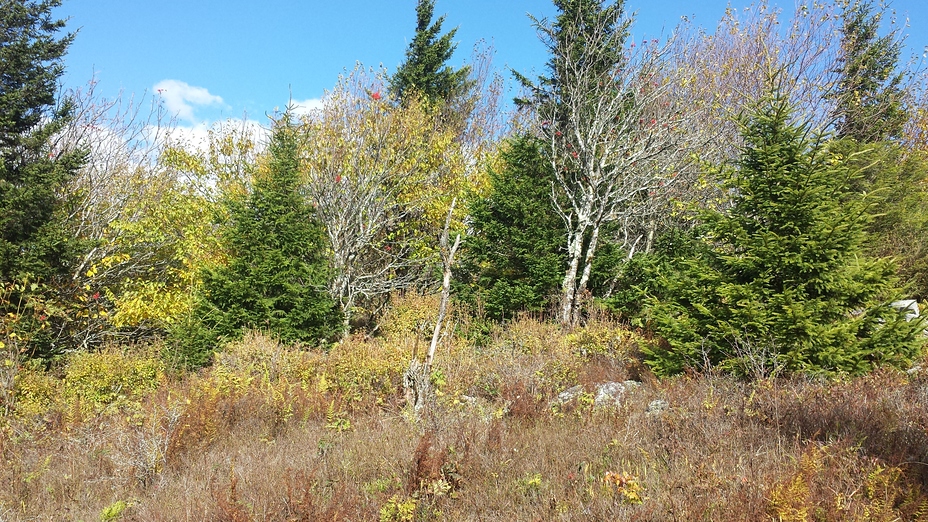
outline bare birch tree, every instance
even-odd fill
[[[414,100],[397,107],[389,104],[381,85],[361,70],[356,70],[327,95],[320,110],[306,117],[303,124],[303,166],[306,197],[315,207],[325,227],[331,248],[331,264],[334,272],[330,292],[340,303],[345,315],[345,334],[361,301],[371,302],[394,291],[411,287],[420,280],[426,259],[417,249],[422,238],[406,225],[415,221],[432,195],[426,188],[440,184],[434,173],[421,170],[429,154],[428,141],[434,123]]]
[[[681,128],[684,112],[668,94],[675,84],[666,65],[672,45],[654,40],[626,44],[629,20],[622,21],[621,3],[605,7],[594,5],[565,10],[555,23],[536,22],[542,40],[549,49],[552,77],[536,88],[540,132],[549,142],[550,161],[555,173],[552,199],[565,224],[568,263],[561,288],[559,316],[560,323],[569,324],[578,320],[578,297],[586,291],[598,247],[607,226],[615,226],[621,247],[631,254],[649,235],[641,225],[658,206],[652,204],[673,185],[687,161]]]

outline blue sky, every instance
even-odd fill
[[[194,126],[229,118],[242,118],[263,121],[265,114],[285,105],[290,97],[297,101],[317,99],[334,86],[339,74],[359,61],[368,66],[384,66],[392,72],[401,62],[415,27],[415,0],[146,0],[65,0],[55,15],[69,18],[68,27],[79,31],[66,59],[65,87],[79,87],[96,76],[98,93],[112,98],[120,92],[140,96],[161,90],[167,105],[177,112],[180,125]],[[470,57],[473,46],[483,39],[495,49],[494,64],[498,71],[510,67],[524,73],[541,72],[547,57],[527,14],[543,17],[556,14],[551,0],[436,0],[436,15],[446,14],[445,30],[458,26],[456,64]],[[684,15],[703,27],[714,28],[724,12],[729,0],[628,0],[626,7],[638,13],[632,31],[636,39],[668,36]],[[910,17],[908,44],[920,54],[928,43],[928,0],[895,0],[891,5],[902,16]],[[792,11],[795,0],[780,0],[778,4]],[[732,0],[731,7],[740,8],[751,4]]]

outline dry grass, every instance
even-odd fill
[[[0,449],[0,520],[254,521],[345,520],[417,521],[422,520],[634,520],[639,521],[748,520],[928,520],[928,377],[885,371],[860,379],[831,383],[785,380],[745,383],[718,376],[684,377],[659,381],[647,375],[634,355],[641,338],[605,320],[566,334],[551,325],[525,319],[492,333],[489,345],[478,350],[457,336],[446,340],[432,376],[439,397],[423,417],[415,420],[402,403],[401,376],[416,343],[414,328],[375,340],[351,339],[327,354],[300,351],[256,335],[228,348],[211,368],[194,375],[160,375],[157,389],[141,385],[137,394],[112,394],[88,410],[86,397],[55,398],[55,387],[69,375],[67,366],[53,375],[24,374],[28,392],[45,400],[22,400],[3,421]],[[628,379],[642,380],[617,409],[597,410],[591,402],[597,384]],[[586,392],[572,403],[551,407],[557,394],[579,383]],[[648,414],[648,405],[659,398],[670,405],[664,413]],[[134,356],[122,351],[120,369]]]

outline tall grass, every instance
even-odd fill
[[[431,375],[437,396],[427,411],[416,418],[403,403],[402,374],[417,343],[415,324],[374,339],[353,338],[325,353],[299,350],[255,333],[225,348],[210,367],[192,375],[165,370],[153,349],[113,349],[72,357],[52,372],[23,368],[18,373],[12,408],[2,421],[0,444],[0,520],[254,521],[333,520],[417,521],[422,520],[634,520],[641,521],[744,520],[928,520],[928,376],[884,371],[858,379],[825,383],[798,379],[745,382],[711,374],[658,380],[648,374],[636,356],[642,337],[604,319],[566,333],[547,323],[524,319],[492,331],[478,348],[462,336],[447,336]],[[598,384],[631,379],[643,384],[627,392],[620,408],[594,408],[592,398]],[[554,399],[575,384],[584,390],[575,400],[562,404]],[[670,405],[662,412],[648,411],[655,399]]]

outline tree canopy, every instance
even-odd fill
[[[266,330],[283,341],[319,345],[331,339],[340,331],[341,316],[334,300],[326,291],[329,276],[324,231],[313,210],[298,192],[299,181],[298,140],[295,126],[290,121],[290,114],[286,113],[275,124],[269,148],[268,163],[264,171],[257,174],[251,194],[228,201],[229,223],[223,238],[223,245],[228,254],[226,265],[207,269],[203,275],[202,300],[195,313],[198,322],[191,331],[186,356],[191,364],[203,364],[220,340],[238,338],[244,329]]]
[[[423,96],[432,101],[447,101],[455,94],[461,92],[466,85],[469,68],[465,67],[455,70],[447,64],[456,49],[453,39],[458,29],[453,29],[444,34],[440,31],[446,17],[442,16],[432,22],[435,0],[419,0],[416,9],[416,32],[407,50],[405,59],[390,79],[390,89],[398,99],[402,99],[412,94]]]
[[[904,41],[894,33],[878,36],[883,12],[875,12],[871,0],[855,0],[847,6],[842,14],[842,29],[839,81],[836,94],[837,137],[851,138],[861,142],[872,142],[899,137],[907,118],[902,88],[903,74],[897,68]]]

